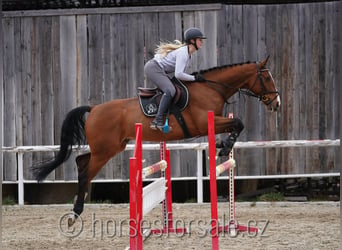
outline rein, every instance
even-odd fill
[[[224,87],[224,89],[230,89],[234,90],[240,94],[247,96],[256,98],[260,101],[264,101],[266,105],[270,105],[279,95],[279,91],[273,91],[267,92],[261,74],[261,72],[265,71],[269,71],[269,69],[260,69],[258,64],[256,62],[257,70],[257,76],[252,86],[248,89],[237,88],[229,85],[228,84],[210,80],[206,80],[205,82],[210,88],[214,89],[217,93],[221,95],[221,96],[227,104],[233,104],[228,102],[226,98],[224,92],[218,87]],[[259,79],[262,90],[262,94],[261,95],[257,95],[252,92],[251,89],[253,89],[257,82],[257,79]],[[278,94],[272,99],[271,99],[266,96],[269,94]],[[220,86],[215,86],[218,85]]]

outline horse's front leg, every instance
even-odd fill
[[[221,148],[221,149],[218,154],[218,156],[228,156],[232,149],[237,139],[244,127],[242,121],[238,118],[216,117],[215,118],[215,133],[217,134],[226,132],[230,133],[229,135],[226,139],[222,140],[218,140],[216,143],[216,148]]]

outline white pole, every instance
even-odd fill
[[[197,203],[203,203],[203,172],[202,172],[203,167],[202,156],[203,150],[199,149],[195,150],[197,151]]]
[[[23,168],[23,152],[18,152],[18,204],[20,205],[24,205],[24,185]]]

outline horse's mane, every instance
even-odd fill
[[[239,63],[231,64],[227,65],[217,66],[207,69],[201,70],[199,71],[201,74],[216,70],[224,69],[229,67],[233,67],[240,66],[246,64],[256,63],[257,62],[246,61],[248,62]],[[199,72],[196,72],[198,71],[194,72],[191,74],[195,74]]]

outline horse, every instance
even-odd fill
[[[142,140],[154,142],[178,140],[184,139],[184,133],[174,116],[170,115],[169,124],[173,129],[168,133],[150,129],[151,118],[144,115],[139,105],[138,97],[122,99],[117,99],[93,106],[83,106],[77,107],[70,111],[63,122],[61,130],[61,139],[59,151],[54,158],[49,161],[32,167],[33,174],[36,180],[41,181],[45,179],[47,175],[68,159],[71,153],[73,145],[88,143],[90,152],[77,156],[76,161],[78,172],[78,189],[73,208],[74,218],[69,221],[69,225],[73,224],[77,218],[83,212],[86,193],[90,182],[110,159],[124,150],[128,142],[135,139],[135,123],[141,123],[144,131]],[[276,87],[270,71],[266,66],[269,57],[259,62],[248,62],[214,67],[200,72],[206,80],[205,82],[184,82],[188,89],[190,99],[188,105],[182,112],[186,124],[191,137],[207,136],[208,132],[207,123],[207,111],[214,111],[215,133],[219,134],[229,132],[230,136],[216,146],[222,148],[223,155],[228,155],[237,138],[244,127],[242,121],[238,118],[231,119],[223,116],[222,112],[224,105],[231,96],[237,92],[258,98],[271,111],[277,111],[280,106],[280,95]]]

